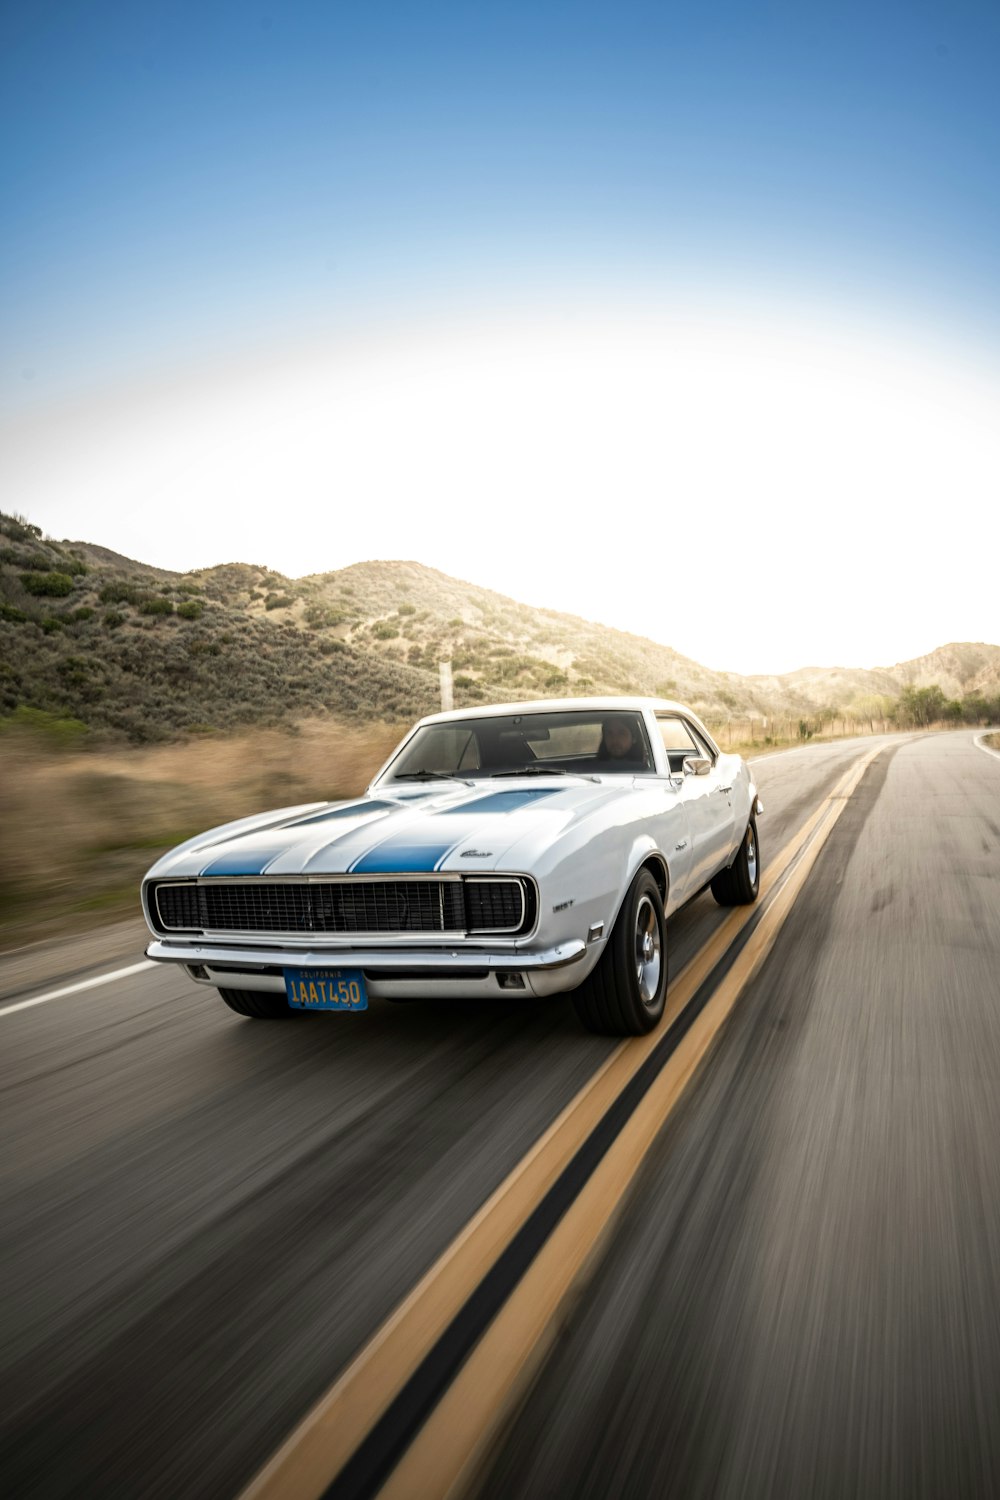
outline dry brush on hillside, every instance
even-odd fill
[[[262,565],[233,563],[181,574],[138,563],[90,543],[53,542],[23,518],[0,515],[0,718],[37,711],[86,726],[95,738],[149,743],[183,735],[283,724],[326,714],[339,720],[408,722],[438,706],[438,665],[452,662],[456,706],[578,694],[640,693],[686,701],[714,725],[747,720],[751,739],[766,735],[765,720],[804,721],[815,733],[837,713],[874,725],[905,690],[939,686],[948,702],[1000,693],[1000,645],[954,644],[912,662],[883,670],[807,668],[779,677],[747,677],[706,669],[665,645],[554,611],[534,608],[414,562],[368,562],[292,580]]]
[[[204,829],[267,809],[348,797],[362,791],[400,737],[398,727],[376,724],[364,726],[322,721],[302,724],[296,732],[272,730],[164,746],[86,752],[46,747],[29,725],[0,740],[0,820],[5,832],[5,861],[0,886],[0,943],[21,942],[54,923],[79,927],[119,912],[138,911],[138,885],[143,873],[161,852]]]

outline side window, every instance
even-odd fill
[[[689,726],[689,730],[698,748],[698,753],[710,759],[714,764],[716,760],[716,752],[711,748],[703,737],[693,726]]]
[[[675,715],[657,715],[657,723],[672,775],[682,772],[683,760],[687,756],[707,753],[695,738],[691,729],[684,720]]]
[[[685,721],[676,716],[658,716],[657,721],[664,748],[670,756],[702,753],[690,729]]]

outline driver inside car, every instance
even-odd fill
[[[645,765],[645,757],[636,726],[632,720],[623,716],[612,716],[602,722],[602,738],[598,750],[598,760],[616,760]]]

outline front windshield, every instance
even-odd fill
[[[602,711],[594,709],[480,717],[421,726],[385,774],[383,781],[431,779],[450,776],[473,779],[519,774],[654,774],[654,764],[640,711]]]

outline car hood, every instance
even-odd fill
[[[544,848],[600,807],[624,797],[635,785],[632,777],[610,777],[605,780],[520,780],[380,793],[347,802],[266,815],[205,834],[164,856],[149,873],[152,878],[359,875],[445,871],[467,873],[503,869],[506,852],[530,835]]]

